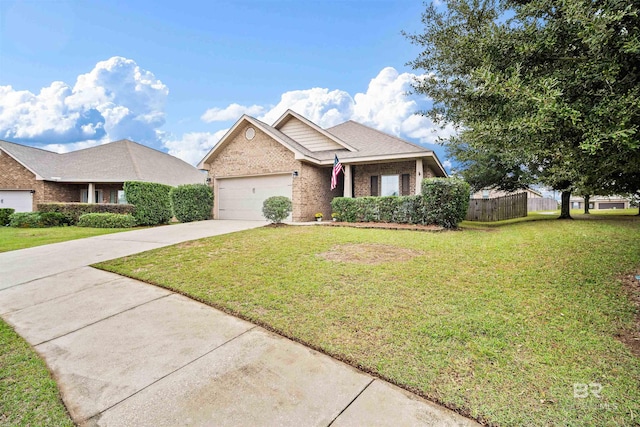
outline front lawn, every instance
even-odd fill
[[[52,378],[44,363],[30,345],[14,332],[12,328],[0,319],[0,425],[7,426],[70,426],[74,425],[67,411],[60,398],[56,383]]]
[[[14,250],[21,249],[48,244],[112,233],[132,230],[130,229],[119,229],[91,228],[71,226],[71,227],[30,228],[0,227],[0,252],[4,252]]]
[[[635,425],[640,418],[640,360],[616,336],[633,333],[635,309],[618,279],[623,274],[640,274],[640,218],[628,216],[560,221],[535,217],[540,220],[438,233],[326,227],[268,227],[186,243],[100,264],[103,268],[169,288],[248,319],[325,352],[486,423],[501,425]]]

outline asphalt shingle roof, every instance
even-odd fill
[[[162,183],[174,186],[185,184],[204,183],[206,175],[194,167],[175,157],[129,140],[122,140],[72,152],[60,154],[36,148],[0,140],[0,147],[45,180],[64,182],[120,182],[132,180]]]

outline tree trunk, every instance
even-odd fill
[[[639,202],[638,209],[638,214],[636,215],[640,216],[640,204]]]
[[[570,200],[571,192],[569,191],[562,191],[561,196],[561,214],[559,218],[557,219],[573,219],[570,214]]]
[[[589,205],[590,197],[591,196],[588,195],[584,196],[584,214],[590,214],[589,209]]]

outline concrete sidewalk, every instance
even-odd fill
[[[82,425],[110,426],[243,425],[347,426],[366,425],[406,425],[471,426],[474,422],[317,352],[244,321],[169,291],[86,266],[92,263],[184,241],[261,226],[263,222],[207,221],[102,236],[0,254],[0,313],[43,357],[55,376],[65,403],[75,421]]]

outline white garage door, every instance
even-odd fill
[[[240,178],[235,178],[219,179],[218,184],[218,215],[220,219],[265,220],[262,214],[263,201],[272,196],[284,196],[292,199],[292,177],[290,173],[285,175],[274,175]]]
[[[32,193],[29,191],[14,191],[0,190],[0,208],[13,208],[17,212],[32,212]]]

